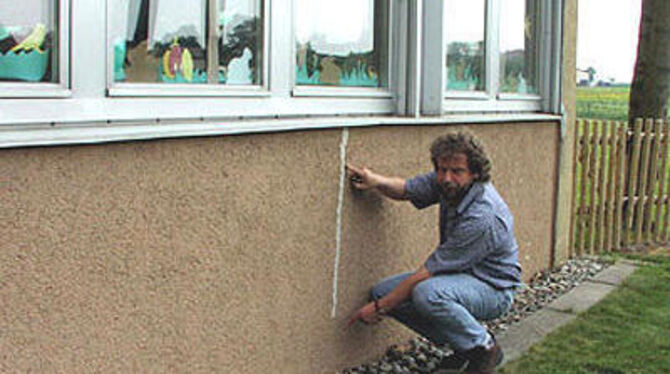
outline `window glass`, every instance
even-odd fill
[[[483,91],[485,84],[485,0],[472,0],[465,2],[461,0],[445,0],[446,17],[447,69],[447,76],[446,89],[454,91]]]
[[[302,85],[348,86],[359,87],[380,87],[385,85],[385,64],[387,52],[387,2],[370,0],[329,0],[325,1],[297,0],[295,4],[296,14],[296,84]]]
[[[24,0],[20,1],[0,0],[0,82],[58,82],[58,30],[57,26],[58,2],[54,0]]]
[[[262,71],[263,45],[262,1],[258,0],[219,0],[218,25],[219,29],[218,46],[219,81],[229,84],[261,84]]]
[[[261,76],[262,41],[261,0],[116,0],[111,18],[113,41],[113,74],[115,82],[143,83],[234,84],[260,84]],[[210,18],[209,9],[215,9],[217,14]]]
[[[529,0],[506,0],[501,3],[500,28],[500,91],[505,93],[534,94],[538,93],[537,82],[538,55],[536,39],[539,34],[535,1]]]

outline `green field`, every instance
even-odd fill
[[[629,94],[630,86],[617,86],[615,87],[578,87],[576,97],[577,117],[581,118],[600,119],[626,121],[628,114]]]
[[[622,86],[620,87],[578,87],[576,96],[577,118],[603,119],[627,121],[629,98],[629,86]]]

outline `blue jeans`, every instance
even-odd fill
[[[439,345],[448,344],[454,350],[462,351],[486,344],[486,329],[477,320],[493,320],[505,313],[512,305],[514,293],[511,289],[499,290],[471,275],[462,273],[434,275],[416,285],[412,292],[411,299],[404,302],[389,312],[389,315],[434,343]],[[371,299],[381,299],[412,273],[403,273],[386,278],[372,288]]]

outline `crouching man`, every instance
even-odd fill
[[[492,373],[503,358],[502,350],[494,338],[478,321],[497,318],[509,309],[513,301],[514,289],[521,284],[521,269],[518,259],[518,247],[514,235],[513,218],[507,205],[490,182],[491,163],[479,141],[471,135],[459,133],[439,137],[433,143],[430,149],[434,171],[407,180],[377,174],[366,168],[347,165],[348,175],[355,188],[362,190],[373,189],[394,200],[409,200],[418,210],[439,203],[439,223],[440,243],[417,271],[394,275],[381,281],[371,289],[371,301],[354,313],[349,320],[349,325],[359,321],[366,323],[375,323],[384,315],[389,315],[438,345],[447,344],[454,349],[454,354],[446,357],[439,365],[438,373],[462,372],[473,373]]]

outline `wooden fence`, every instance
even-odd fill
[[[590,120],[579,119],[577,123],[576,165],[574,183],[575,198],[572,230],[571,257],[649,245],[668,243],[668,227],[670,219],[670,207],[668,201],[670,178],[668,155],[670,139],[670,122],[659,120],[636,120],[631,130],[625,122]]]

